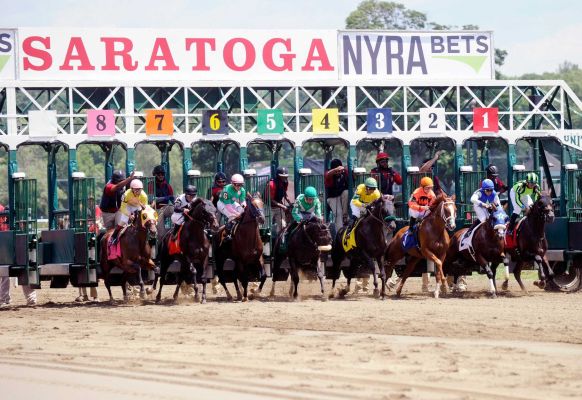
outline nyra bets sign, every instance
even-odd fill
[[[11,30],[0,30],[0,80],[4,79],[7,80],[15,80],[15,31]]]

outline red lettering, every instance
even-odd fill
[[[90,62],[83,42],[81,37],[71,37],[67,51],[63,63],[59,68],[59,70],[74,70],[73,66],[70,65],[71,61],[80,61],[80,66],[76,69],[81,70],[95,70],[95,68]]]
[[[160,69],[155,65],[155,61],[164,61],[165,65],[161,69],[165,71],[172,70],[179,70],[175,63],[173,58],[166,38],[156,38],[153,48],[149,63],[144,69],[148,71]],[[162,54],[158,54],[159,51]]]
[[[256,53],[254,47],[250,41],[246,39],[242,38],[233,38],[228,41],[225,45],[223,52],[223,56],[225,64],[233,71],[245,71],[252,67],[255,61],[256,57]],[[244,63],[240,66],[237,66],[234,61],[234,46],[238,43],[243,45],[245,49],[245,54],[246,58]]]
[[[303,71],[312,71],[315,69],[311,64],[315,61],[319,61],[322,65],[317,69],[320,71],[333,71],[334,69],[329,62],[329,60],[322,39],[313,39],[311,44],[305,64],[301,69]]]
[[[115,62],[115,57],[121,56],[123,60],[123,68],[128,71],[133,71],[137,69],[138,63],[137,61],[132,64],[132,58],[129,53],[133,47],[132,41],[128,38],[114,37],[110,38],[106,37],[100,40],[105,43],[106,64],[100,69],[105,70],[109,70],[116,71],[121,69]],[[115,43],[122,43],[122,50],[115,50]]]
[[[23,57],[23,70],[44,71],[50,68],[52,64],[52,57],[49,52],[42,49],[33,47],[33,42],[38,42],[42,44],[45,49],[50,49],[50,37],[31,36],[24,39],[22,44],[23,52],[32,58],[36,58],[42,60],[42,62],[39,66],[32,63],[30,57]]]
[[[186,49],[188,52],[194,43],[196,50],[196,64],[192,68],[193,71],[209,71],[210,67],[206,65],[206,55],[205,51],[206,45],[209,45],[211,51],[215,51],[216,44],[215,43],[215,39],[207,38],[186,38]]]
[[[279,58],[283,60],[283,64],[279,66],[274,63],[273,56],[273,47],[277,44],[284,44],[286,51],[291,51],[291,39],[274,38],[267,41],[263,49],[263,60],[267,68],[268,68],[274,71],[292,71],[293,60],[297,55],[289,53],[280,54]]]

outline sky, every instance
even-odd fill
[[[208,1],[188,0],[98,0],[91,1],[75,0],[0,0],[0,28],[12,28],[30,26],[64,27],[171,28],[221,29],[238,28],[269,29],[341,29],[345,27],[345,19],[359,4],[361,0],[212,0]],[[560,64],[567,60],[582,67],[582,2],[571,0],[479,0],[412,0],[408,1],[397,1],[409,9],[425,13],[429,21],[450,25],[478,25],[480,29],[493,31],[494,46],[508,51],[508,56],[500,71],[507,76],[518,76],[525,73],[555,72]]]

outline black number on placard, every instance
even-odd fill
[[[162,114],[158,114],[160,115],[155,115],[155,119],[159,119],[157,130],[160,131],[162,130],[162,126],[163,120],[164,115]]]
[[[321,122],[321,124],[326,128],[324,129],[328,129],[330,128],[329,115],[327,112]]]
[[[96,118],[97,124],[96,126],[97,130],[102,131],[106,130],[105,115],[99,114]]]
[[[429,117],[431,120],[430,125],[429,123],[429,128],[436,129],[434,128],[438,128],[437,119],[437,114],[435,113],[429,113]]]

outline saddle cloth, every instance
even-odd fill
[[[174,240],[171,234],[168,246],[169,255],[181,254],[181,249],[179,244],[180,240],[181,233],[183,226],[182,224],[179,228],[175,239]]]
[[[512,234],[508,231],[506,232],[505,241],[505,247],[508,251],[517,247],[517,235],[521,225],[525,218],[525,217],[519,220],[516,224]]]
[[[473,259],[474,261],[475,259],[475,252],[473,246],[472,240],[474,235],[477,230],[484,222],[480,222],[474,229],[466,231],[463,235],[461,235],[459,242],[459,252],[464,251],[462,250],[467,250]]]
[[[356,247],[357,247],[356,242],[356,237],[355,232],[361,220],[362,219],[357,219],[352,228],[349,232],[347,228],[342,235],[342,245],[345,252],[347,252]],[[348,233],[349,233],[350,234],[348,238]]]
[[[111,236],[108,240],[107,253],[107,259],[110,260],[114,260],[121,257],[121,248],[120,246],[121,242],[121,238],[127,229],[129,225],[126,225],[126,226],[122,228],[118,235],[118,236],[117,240],[115,244],[112,244],[111,240]]]

